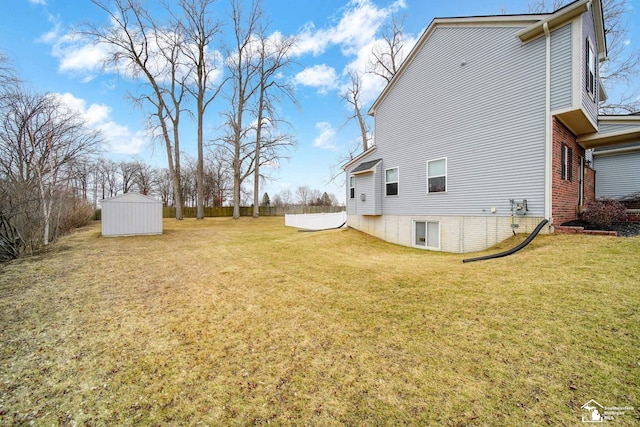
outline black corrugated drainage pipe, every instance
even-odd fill
[[[346,222],[343,223],[343,224],[337,227],[328,228],[324,229],[299,229],[298,232],[312,232],[325,231],[330,230],[339,229],[343,227],[348,223]]]
[[[507,256],[512,254],[520,250],[529,244],[537,235],[548,222],[548,219],[543,219],[529,236],[521,243],[517,246],[513,248],[506,251],[494,254],[483,256],[473,258],[463,259],[463,263],[472,262],[474,261],[487,260]]]

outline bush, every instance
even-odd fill
[[[583,219],[590,224],[606,229],[610,228],[613,223],[626,220],[626,208],[623,204],[616,200],[610,199],[600,199],[588,204],[586,212],[583,213]]]

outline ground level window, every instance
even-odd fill
[[[415,221],[414,246],[437,249],[440,249],[440,226],[439,222],[421,221]]]

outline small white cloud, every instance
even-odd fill
[[[337,75],[335,69],[324,64],[316,65],[305,69],[297,74],[294,79],[296,84],[318,88],[319,92],[324,94],[329,90],[336,87]]]
[[[121,154],[132,155],[139,154],[145,146],[149,144],[149,139],[144,131],[138,131],[134,133],[127,127],[118,124],[112,121],[100,124],[100,128],[107,142],[107,150],[115,154]]]
[[[111,119],[111,107],[104,104],[92,104],[87,107],[87,103],[84,99],[75,97],[72,93],[55,94],[59,100],[65,104],[70,108],[80,113],[88,127],[101,132],[105,142],[104,147],[106,151],[116,154],[127,154],[132,155],[140,153],[144,147],[150,143],[148,135],[143,131],[133,132],[126,126],[117,123]]]
[[[29,2],[30,3],[36,5],[47,5],[46,0],[28,0]]]
[[[336,150],[337,148],[335,143],[336,131],[334,130],[329,122],[319,122],[315,125],[319,132],[319,134],[313,141],[314,148],[315,147],[327,150]]]
[[[38,41],[46,44],[51,45],[51,55],[59,60],[58,71],[66,73],[79,75],[83,82],[91,81],[102,69],[104,62],[108,55],[108,49],[106,45],[94,44],[89,40],[76,34],[67,31],[58,17],[50,15],[48,19],[53,24],[53,28],[39,37]]]

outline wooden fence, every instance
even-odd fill
[[[340,212],[345,210],[345,206],[312,206],[264,207],[262,206],[258,208],[260,216],[283,216],[287,214],[318,213],[327,213]],[[233,216],[233,207],[226,206],[224,207],[204,207],[204,213],[205,217],[229,217]],[[196,218],[196,207],[183,207],[183,218]],[[175,218],[175,208],[169,207],[163,208],[163,218]],[[240,207],[240,216],[253,216],[253,207]]]
[[[345,210],[345,206],[300,206],[299,205],[286,207],[282,206],[259,207],[260,216],[285,216],[285,214],[329,213],[341,212]],[[233,217],[233,207],[224,206],[226,207],[205,207],[204,212],[205,217]],[[195,218],[197,212],[195,207],[183,207],[183,218]],[[175,218],[175,208],[171,207],[163,207],[163,218]],[[240,207],[240,216],[253,216],[253,207]],[[96,209],[94,216],[95,220],[101,220],[101,209]]]

